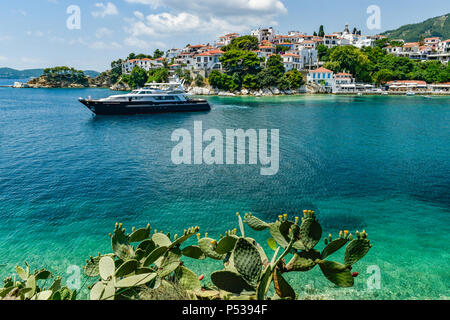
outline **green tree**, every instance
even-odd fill
[[[325,36],[324,27],[322,24],[319,29],[319,31],[318,36],[323,38]]]
[[[147,72],[143,69],[138,67],[139,66],[135,66],[132,71],[130,75],[128,84],[133,88],[139,88],[144,86],[148,78]]]
[[[373,76],[373,78],[375,82],[377,85],[384,84],[394,79],[394,74],[391,70],[385,69],[384,69],[377,71]]]
[[[169,78],[169,70],[166,68],[157,68],[159,69],[150,70],[149,75],[148,82],[164,83],[168,82]]]
[[[238,73],[241,78],[247,74],[256,74],[260,70],[260,66],[261,60],[257,56],[257,54],[251,51],[248,51],[232,49],[225,52],[220,59],[222,63],[223,68],[228,75],[232,75]]]
[[[280,77],[284,74],[285,70],[282,57],[279,55],[273,55],[268,58],[268,59],[266,63],[266,69],[270,69],[269,70],[272,75],[276,77]]]
[[[328,57],[329,51],[328,47],[323,44],[319,44],[317,48],[319,61],[327,61]]]
[[[257,76],[252,74],[248,74],[244,76],[244,77],[242,86],[247,89],[254,90],[260,89],[260,85]]]
[[[252,36],[247,35],[245,36],[239,37],[232,40],[230,44],[222,48],[222,51],[237,50],[242,50],[247,51],[258,50],[259,48],[259,42],[257,38]]]
[[[164,52],[158,49],[157,48],[154,52],[153,57],[153,59],[157,59],[162,57],[164,56]]]
[[[122,75],[122,63],[123,63],[122,59],[118,59],[118,60],[111,62],[111,69],[110,78],[112,83],[116,83]]]
[[[329,68],[335,72],[342,72],[346,71],[351,73],[359,80],[365,82],[372,82],[371,73],[371,68],[372,66],[369,59],[367,55],[357,48],[352,46],[344,46],[342,47],[334,47],[330,53],[329,62],[325,63],[325,68]]]

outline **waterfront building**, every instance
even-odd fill
[[[222,70],[222,64],[219,59],[223,54],[224,52],[218,49],[214,49],[216,50],[212,50],[196,54],[194,57],[194,70],[199,71],[201,70],[206,72],[206,74],[213,70]]]
[[[218,41],[216,41],[216,47],[221,48],[221,47],[229,45],[233,39],[238,38],[240,35],[237,33],[232,33],[219,37]]]
[[[386,84],[386,88],[387,87],[389,91],[398,92],[426,92],[428,87],[427,88],[427,84],[425,81],[417,80],[397,80],[395,81],[391,81]]]
[[[315,84],[325,88],[328,91],[332,92],[336,91],[336,84],[334,74],[334,72],[330,70],[323,67],[319,68],[311,71],[310,70],[307,76],[307,81]]]

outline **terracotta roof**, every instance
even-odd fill
[[[410,47],[419,46],[419,43],[417,42],[414,42],[410,43],[406,43],[405,42],[404,47]]]
[[[332,73],[334,72],[330,70],[323,67],[321,67],[315,70],[309,72],[313,73]]]
[[[336,76],[350,76],[351,78],[352,74],[348,73],[337,73]]]
[[[292,53],[287,53],[281,56],[283,56],[283,57],[287,56],[288,57],[301,57],[299,55]]]

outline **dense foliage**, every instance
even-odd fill
[[[83,85],[88,85],[88,79],[85,75],[83,71],[78,70],[64,66],[60,66],[62,67],[46,68],[43,72],[43,76],[50,82],[68,82]]]
[[[257,54],[253,51],[257,46],[258,42],[256,38],[249,36],[244,36],[233,40],[230,45],[226,47],[224,55],[220,58],[224,72],[222,73],[216,70],[211,72],[208,80],[210,85],[215,88],[227,91],[237,91],[243,88],[251,90],[257,90],[272,87],[277,87],[282,90],[297,89],[304,83],[301,73],[295,70],[285,74],[285,68],[282,59],[280,55],[274,55],[270,57],[264,65],[264,58],[258,58]]]
[[[257,218],[251,214],[246,214],[244,221],[238,213],[240,236],[236,235],[238,230],[228,231],[217,240],[206,234],[203,238],[199,233],[199,227],[192,227],[185,230],[179,236],[155,230],[153,235],[151,225],[141,229],[132,228],[131,233],[127,233],[121,224],[116,224],[114,231],[110,236],[112,253],[102,254],[88,259],[84,268],[84,275],[92,279],[89,294],[90,300],[153,300],[157,299],[176,300],[219,300],[259,300],[298,299],[298,295],[284,274],[296,272],[308,272],[317,266],[326,278],[337,287],[347,288],[353,286],[358,273],[353,270],[355,264],[369,252],[372,246],[365,231],[361,233],[356,231],[355,237],[347,231],[341,231],[338,238],[333,239],[331,233],[324,239],[325,245],[322,251],[315,249],[322,238],[322,228],[314,211],[304,210],[302,218],[297,217],[291,222],[287,215],[279,216],[277,221],[268,223]],[[4,287],[0,289],[0,300],[74,300],[81,297],[78,292],[63,285],[61,278],[54,278],[50,271],[43,269],[32,271],[27,263],[25,269],[19,266],[16,269],[18,277],[4,279]],[[190,259],[210,262],[215,261],[222,261],[224,269],[213,272],[208,283],[202,283],[204,276],[199,276],[187,267]],[[246,235],[244,223],[256,231],[267,231],[271,234],[266,243],[273,252],[269,256],[260,244]],[[345,247],[343,263],[332,261],[328,258]],[[191,240],[196,235],[196,242]]]

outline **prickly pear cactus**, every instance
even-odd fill
[[[111,235],[111,245],[115,255],[122,260],[126,260],[132,258],[134,258],[134,251],[132,247],[129,243],[128,238],[125,233],[125,229],[122,228],[122,224],[120,223],[121,224],[116,223],[115,229],[113,235]]]
[[[197,235],[198,239],[198,244],[200,248],[206,256],[212,259],[217,260],[223,260],[226,256],[223,254],[216,253],[217,241],[213,239],[208,237],[202,238],[200,240],[200,236],[199,234]]]
[[[234,251],[234,264],[237,270],[242,276],[250,284],[255,287],[256,286],[262,271],[262,263],[260,254],[256,246],[251,243],[247,240],[243,238],[239,238],[236,244]]]
[[[216,249],[215,249],[217,253],[222,254],[226,254],[232,251],[234,248],[239,238],[237,236],[231,235],[232,236],[227,236],[221,239],[218,243]]]
[[[367,238],[368,234],[364,231],[361,233],[357,232],[356,234],[358,238],[350,242],[346,248],[345,257],[345,264],[349,266],[354,264],[364,257],[369,251],[372,246]]]
[[[347,287],[352,287],[354,284],[354,279],[351,272],[345,265],[335,262],[322,260],[318,263],[323,273],[328,280],[340,287],[346,288]]]
[[[261,231],[269,228],[269,224],[255,217],[250,213],[249,213],[245,215],[244,223],[245,223],[251,228],[254,230],[259,231]]]
[[[286,269],[289,272],[293,271],[302,272],[310,271],[311,270],[317,265],[316,260],[321,258],[321,254],[318,251],[312,250],[308,252],[303,252],[295,253],[290,262],[287,264]]]
[[[151,228],[149,223],[146,228],[144,228],[136,230],[133,227],[132,232],[129,237],[129,241],[130,243],[141,242],[149,238],[150,236]]]
[[[300,237],[303,244],[306,250],[311,250],[317,245],[321,238],[322,234],[322,229],[316,218],[314,211],[306,211],[305,209],[303,218],[302,223],[300,227]]]

